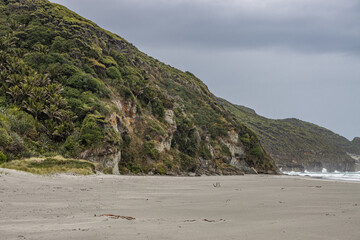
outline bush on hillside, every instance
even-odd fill
[[[7,156],[6,158],[5,154],[2,154],[4,153],[0,151],[0,163],[3,163],[7,161]]]

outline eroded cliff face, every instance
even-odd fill
[[[165,109],[163,122],[150,115],[138,114],[136,107],[136,103],[122,98],[118,98],[113,101],[117,109],[104,121],[111,127],[124,139],[128,139],[126,144],[124,141],[120,146],[116,146],[108,145],[104,148],[88,150],[83,151],[79,157],[99,163],[109,172],[116,174],[129,174],[134,173],[127,165],[130,164],[139,171],[135,173],[148,174],[189,175],[193,174],[200,175],[235,175],[263,173],[276,174],[277,172],[276,168],[263,169],[259,166],[257,171],[251,161],[249,164],[249,155],[246,148],[241,141],[239,137],[239,132],[232,128],[225,136],[221,137],[218,144],[202,129],[192,126],[191,130],[193,137],[192,147],[196,153],[200,149],[201,153],[191,157],[181,153],[176,147],[173,141],[174,135],[179,131],[175,113],[172,109]],[[129,157],[129,153],[134,154]]]
[[[249,173],[253,173],[253,174],[257,173],[253,168],[249,166],[245,160],[246,158],[245,148],[242,144],[236,131],[232,130],[228,132],[229,139],[222,139],[222,143],[226,146],[227,146],[230,152],[230,155],[225,161],[232,166],[236,168],[242,169],[244,172]]]

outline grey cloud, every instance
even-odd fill
[[[86,0],[79,0],[71,3],[67,0],[55,1],[69,5],[95,20],[109,29],[122,34],[129,39],[136,39],[135,44],[148,47],[164,47],[173,46],[189,48],[239,49],[284,48],[296,51],[319,52],[343,52],[349,54],[360,54],[360,23],[359,4],[357,0],[337,1],[326,0],[314,1],[272,1],[264,7],[250,7],[245,4],[235,4],[250,1],[162,1],[158,0],[148,1],[108,0],[102,1]]]

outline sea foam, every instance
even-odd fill
[[[321,172],[311,172],[306,170],[303,172],[297,172],[293,171],[287,172],[281,172],[284,174],[294,176],[306,176],[314,178],[319,178],[332,180],[336,180],[354,182],[360,182],[360,171],[358,172],[342,172],[336,171],[332,172],[328,172],[327,169],[323,168]]]

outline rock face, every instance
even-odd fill
[[[285,171],[302,171],[306,170],[311,171],[321,171],[324,167],[329,171],[355,171],[358,167],[355,159],[356,153],[360,155],[358,140],[356,137],[352,142],[328,130],[310,123],[305,122],[297,119],[290,119],[276,120],[270,119],[257,115],[255,111],[246,107],[234,105],[222,99],[218,99],[218,102],[223,105],[226,109],[234,114],[240,121],[244,123],[256,133],[265,149],[275,161],[278,167]]]
[[[81,17],[62,6],[45,0],[34,1],[30,0],[17,1],[16,0],[0,1],[0,20],[1,24],[0,61],[0,102],[8,111],[1,119],[10,116],[14,118],[22,114],[31,118],[35,127],[31,133],[13,132],[15,128],[9,123],[0,124],[0,132],[20,139],[29,145],[15,148],[10,140],[0,146],[0,150],[13,157],[19,154],[36,155],[47,151],[73,157],[83,158],[101,163],[103,167],[115,174],[170,174],[174,175],[201,174],[234,174],[255,173],[254,169],[260,173],[276,173],[277,169],[273,160],[264,150],[255,134],[248,128],[237,120],[217,102],[215,97],[202,81],[189,72],[183,72],[146,55],[122,38],[102,29],[92,22]],[[37,95],[42,90],[48,98],[38,100],[37,105],[29,100],[29,96]],[[40,78],[36,84],[21,82]],[[15,105],[21,113],[14,113],[11,109]],[[21,71],[12,66],[21,66]],[[27,88],[23,90],[23,86],[37,86]],[[25,74],[19,78],[19,73]]]
[[[119,151],[115,154],[113,162],[113,168],[112,173],[115,175],[120,175],[119,166],[120,161],[121,163],[121,151]]]
[[[169,124],[173,126],[176,126],[176,124],[174,119],[175,115],[174,117],[174,112],[171,110],[165,110],[165,116],[164,120]]]
[[[360,155],[348,153],[348,154],[351,158],[355,160],[355,171],[360,171]]]
[[[115,175],[120,175],[119,166],[120,161],[121,163],[121,151],[113,152],[109,149],[107,150],[109,151],[100,151],[102,152],[96,151],[84,151],[80,156],[80,158],[95,162],[100,163],[102,171],[104,169],[111,169],[111,171],[106,171]]]
[[[248,166],[244,160],[246,156],[244,147],[240,145],[239,144],[239,138],[235,131],[229,131],[228,133],[230,141],[223,141],[224,145],[226,145],[230,151],[231,155],[230,165],[242,169],[247,172],[252,172],[250,167]]]

